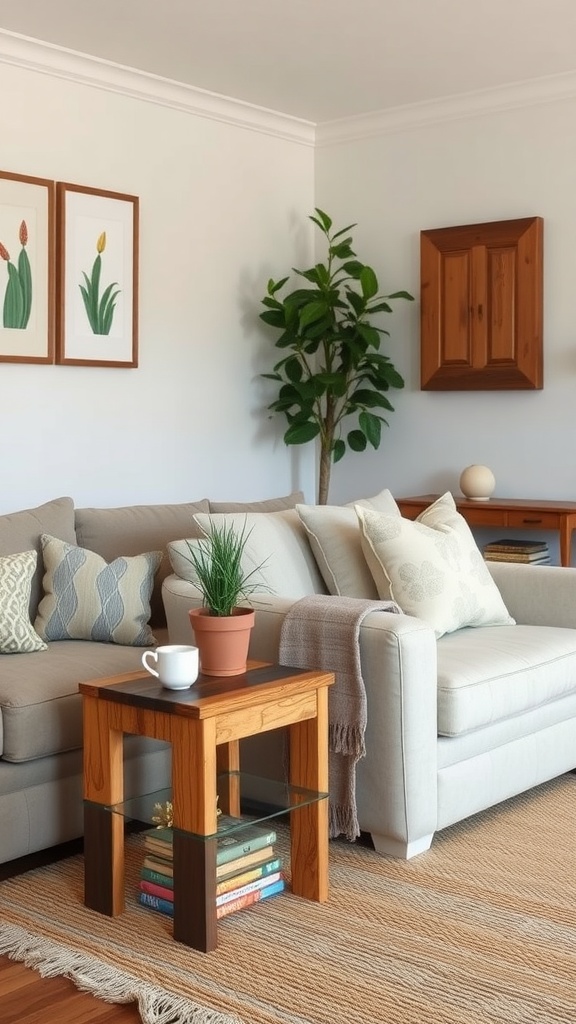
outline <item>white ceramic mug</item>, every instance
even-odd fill
[[[142,663],[146,670],[158,679],[164,687],[175,690],[188,688],[195,682],[198,676],[199,666],[198,648],[193,646],[179,645],[160,646],[154,650],[146,650],[142,656]],[[149,658],[156,663],[157,668],[153,668],[148,662]]]

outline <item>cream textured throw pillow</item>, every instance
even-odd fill
[[[242,568],[249,572],[261,568],[253,581],[262,580],[262,592],[297,599],[316,592],[325,592],[321,576],[309,547],[304,529],[294,508],[276,512],[195,514],[194,519],[204,534],[208,536],[212,522],[217,526],[225,523],[240,533],[243,529],[249,535],[242,557]],[[173,541],[167,546],[174,573],[195,584],[196,580],[189,554],[188,541]]]
[[[108,564],[99,554],[44,534],[41,538],[44,563],[44,596],[40,602],[35,628],[44,640],[61,640],[72,639],[114,643],[129,646],[150,646],[156,642],[148,623],[150,616],[150,601],[155,573],[163,556],[160,551],[129,557],[118,558]]]
[[[47,649],[47,646],[31,625],[29,608],[32,580],[37,564],[37,555],[35,550],[0,557],[0,654],[29,653]]]
[[[356,510],[360,524],[363,550],[381,598],[391,596],[405,613],[421,618],[432,626],[438,637],[466,626],[514,624],[465,520],[458,512],[452,495],[448,492],[431,505],[414,522],[394,515],[379,514],[357,505]]]
[[[296,509],[308,535],[309,542],[329,593],[335,596],[370,599],[377,599],[379,595],[362,550],[358,518],[354,508],[356,504],[377,511],[400,516],[400,511],[390,491],[386,489],[375,496],[342,506],[297,504]]]

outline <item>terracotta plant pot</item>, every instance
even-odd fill
[[[249,608],[239,607],[234,609],[232,615],[223,617],[210,615],[206,608],[190,609],[189,614],[196,645],[199,650],[200,669],[203,674],[214,676],[234,676],[244,673],[246,669],[251,631],[254,625],[255,611]]]

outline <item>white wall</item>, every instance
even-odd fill
[[[455,490],[462,469],[473,462],[487,464],[495,472],[498,496],[576,500],[576,460],[573,455],[576,426],[576,321],[574,298],[576,223],[576,192],[574,182],[576,159],[576,97],[430,123],[401,128],[374,130],[374,122],[366,122],[371,136],[329,143],[329,132],[316,155],[316,203],[342,225],[358,221],[355,237],[359,256],[375,267],[387,292],[404,287],[419,297],[419,234],[421,229],[537,215],[544,217],[544,390],[528,392],[424,392],[419,390],[419,303],[398,305],[386,324],[392,335],[388,351],[406,381],[406,390],[393,393],[394,412],[379,451],[347,456],[333,470],[331,501],[341,502],[388,485],[396,496]]]
[[[218,117],[200,116],[165,102],[152,102],[67,79],[0,63],[0,166],[3,170],[135,194],[140,197],[140,356],[138,369],[55,366],[0,363],[0,513],[25,508],[65,493],[73,496],[77,506],[194,500],[200,498],[257,499],[303,487],[313,498],[313,452],[287,450],[282,441],[282,424],[269,420],[264,406],[271,397],[259,375],[272,367],[278,353],[258,314],[269,276],[279,276],[287,266],[311,259],[312,234],[306,217],[313,207],[313,147],[284,133],[250,126],[250,110],[246,110],[247,128]]]

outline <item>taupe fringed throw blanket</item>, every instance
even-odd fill
[[[335,673],[335,682],[329,689],[329,832],[331,839],[343,833],[351,841],[359,835],[355,791],[355,767],[358,760],[365,755],[364,737],[367,718],[366,694],[362,676],[359,646],[360,626],[365,616],[374,611],[401,612],[396,603],[325,595],[311,595],[296,602],[289,610],[282,625],[279,655],[280,664],[297,668],[319,669]]]

